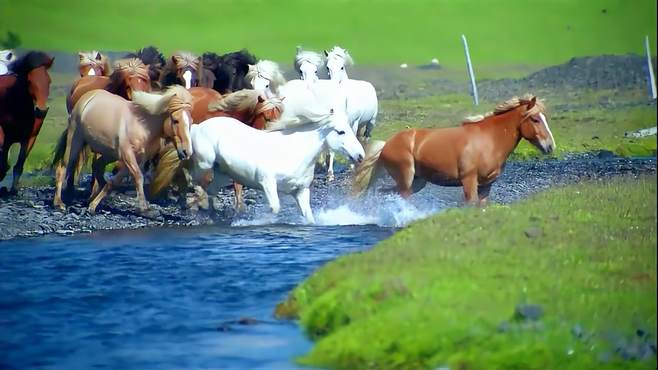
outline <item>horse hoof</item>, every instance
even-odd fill
[[[328,182],[334,181],[335,178],[333,173],[329,173],[331,174],[327,174],[326,179],[327,183]]]

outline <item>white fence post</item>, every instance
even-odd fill
[[[648,71],[647,78],[648,85],[650,98],[653,100],[657,100],[656,83],[652,63],[650,48],[649,38],[647,35],[645,38],[645,48],[647,60],[647,67]]]
[[[479,105],[479,100],[475,77],[471,61],[468,45],[465,35],[461,36],[464,48],[466,58],[468,73],[470,78],[472,94],[475,105]]]

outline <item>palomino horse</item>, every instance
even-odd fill
[[[141,60],[148,68],[148,74],[151,82],[152,90],[161,90],[160,81],[161,75],[166,64],[164,56],[155,46],[149,46],[132,53],[127,54],[124,58],[136,58]]]
[[[251,88],[245,77],[249,70],[249,65],[254,65],[258,60],[245,49],[239,51],[228,53],[220,56],[212,52],[207,52],[203,54],[203,61],[204,69],[212,73],[214,78],[212,85],[203,85],[206,87],[210,87],[222,94],[226,94],[232,92],[244,89]]]
[[[189,90],[193,97],[192,108],[192,123],[197,124],[214,117],[231,117],[237,119],[247,125],[259,129],[264,129],[269,122],[274,122],[280,118],[283,110],[283,105],[280,99],[276,98],[264,99],[256,90],[241,90],[223,97],[213,89],[197,87]],[[170,183],[183,164],[178,158],[170,147],[163,149],[154,172],[153,180],[150,187],[150,195],[157,195]],[[234,181],[235,199],[235,207],[238,211],[243,209],[242,194],[242,185]],[[184,183],[179,188],[185,187]],[[184,178],[179,175],[179,179]]]
[[[51,79],[47,70],[52,66],[54,59],[43,52],[32,51],[10,64],[9,68],[14,74],[0,76],[0,182],[4,179],[9,168],[8,159],[8,152],[11,145],[15,143],[20,143],[20,152],[13,171],[13,179],[11,192],[16,192],[26,159],[33,147],[42,125],[48,111],[47,103]]]
[[[110,65],[109,58],[99,52],[94,50],[89,52],[78,52],[79,62],[78,66],[79,72],[81,77],[86,76],[109,76],[112,72]]]
[[[151,92],[151,86],[147,67],[139,59],[133,58],[130,59],[120,60],[115,63],[114,70],[109,77],[96,75],[84,76],[75,82],[72,86],[66,101],[69,114],[82,95],[89,91],[96,89],[103,89],[114,94],[121,96],[126,99],[130,100],[134,92],[138,91]]]
[[[1,50],[0,51],[0,75],[5,75],[10,74],[9,66],[12,62],[16,60],[16,55],[14,51],[10,49],[3,49]]]
[[[190,52],[179,51],[174,53],[166,65],[160,78],[161,87],[166,87],[175,84],[183,85],[187,89],[194,87],[199,86],[203,74],[202,65],[202,58],[194,55]]]
[[[527,96],[522,98],[514,98],[499,104],[493,112],[477,119],[465,122],[459,127],[432,129],[410,129],[398,133],[385,142],[379,141],[373,142],[368,149],[368,155],[356,172],[353,187],[353,193],[358,196],[373,185],[376,178],[382,176],[385,169],[395,181],[397,192],[405,198],[419,191],[429,182],[443,186],[462,186],[466,202],[473,203],[486,204],[491,186],[501,173],[506,160],[516,147],[521,139],[526,139],[546,154],[552,152],[555,147],[555,142],[547,122],[544,105],[535,98]]]
[[[118,185],[129,172],[135,180],[139,212],[145,212],[148,206],[144,193],[141,165],[160,150],[162,138],[172,142],[180,158],[188,158],[193,154],[189,134],[191,119],[191,106],[192,98],[188,91],[180,86],[172,86],[162,95],[139,92],[135,92],[132,102],[103,90],[94,90],[83,95],[71,114],[68,130],[66,149],[63,158],[64,170],[58,170],[56,174],[56,190],[53,205],[65,209],[61,197],[63,184],[65,180],[71,185],[70,179],[80,153],[84,146],[88,145],[94,153],[100,154],[92,165],[94,177],[98,184],[103,185],[92,197],[89,207],[90,213],[94,213],[98,204],[113,187]],[[107,164],[119,160],[118,171],[109,183],[104,181],[104,169]]]
[[[358,162],[362,160],[364,155],[363,149],[350,128],[344,108],[344,103],[339,99],[333,104],[326,100],[317,99],[311,94],[307,94],[303,106],[291,120],[277,122],[267,131],[257,130],[247,126],[234,119],[224,117],[212,118],[192,127],[191,133],[194,150],[192,174],[202,188],[207,189],[209,184],[223,183],[219,177],[213,182],[216,169],[220,175],[227,176],[242,184],[258,189],[263,190],[273,213],[278,213],[280,209],[278,191],[293,195],[307,223],[313,223],[314,219],[310,204],[310,192],[309,188],[314,176],[315,161],[326,145],[335,150],[342,150],[351,159]]]
[[[249,71],[245,78],[251,85],[253,89],[259,91],[268,98],[279,97],[279,87],[286,83],[285,77],[283,76],[277,63],[267,60],[260,60],[257,64],[249,66]]]

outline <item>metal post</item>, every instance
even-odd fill
[[[652,100],[656,100],[657,96],[656,87],[656,83],[654,74],[653,69],[650,49],[649,38],[647,35],[645,38],[645,48],[647,60],[647,66],[648,70],[647,79],[649,90],[649,95]]]
[[[461,36],[465,52],[466,59],[468,72],[470,78],[472,94],[475,105],[479,105],[479,101],[477,88],[476,84],[475,77],[471,61],[468,45],[465,35]]]

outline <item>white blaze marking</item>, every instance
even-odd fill
[[[192,75],[191,71],[188,70],[183,73],[183,78],[185,81],[185,88],[187,89],[191,88],[191,83]]]
[[[96,74],[95,70],[93,69],[95,68],[90,68],[87,73],[88,76],[95,76]]]
[[[543,113],[539,113],[540,118],[544,126],[548,132],[550,136],[551,142],[552,142],[554,147],[556,146],[554,138],[551,130],[548,124],[545,116]]]
[[[183,119],[187,127],[190,127],[191,123],[190,116],[189,118],[189,113],[185,111],[184,113],[183,111]]]

